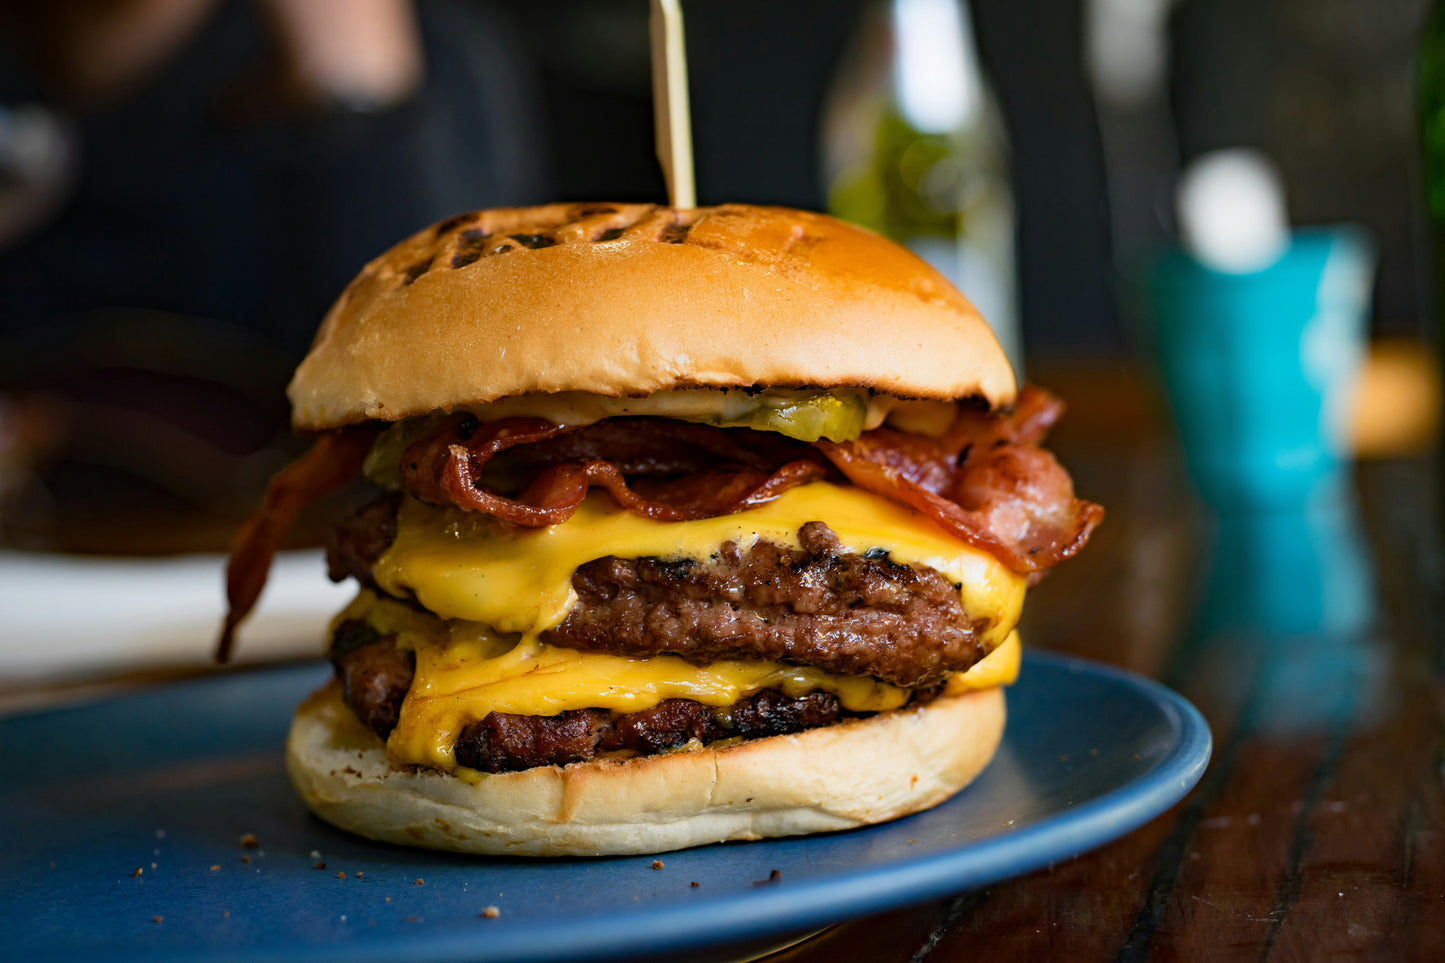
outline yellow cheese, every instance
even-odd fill
[[[1020,670],[1022,649],[1017,630],[1009,634],[1006,640],[981,660],[964,672],[954,674],[949,678],[946,691],[951,694],[1010,685],[1016,681]]]
[[[973,618],[990,620],[980,639],[988,650],[1001,643],[1018,621],[1026,582],[987,553],[964,544],[915,511],[855,487],[820,482],[794,488],[758,508],[715,518],[681,522],[658,522],[621,511],[605,493],[591,493],[568,523],[526,531],[508,528],[483,514],[431,507],[407,498],[400,511],[397,538],[372,570],[379,585],[392,596],[413,593],[423,606],[443,617],[484,623],[500,631],[535,635],[560,623],[576,601],[571,576],[584,563],[607,556],[707,559],[723,542],[734,541],[744,550],[760,539],[791,547],[798,546],[798,529],[809,521],[827,522],[845,550],[860,553],[885,548],[896,563],[932,567],[960,585],[964,610]]]

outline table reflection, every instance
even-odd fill
[[[1202,664],[1253,668],[1248,700],[1258,711],[1257,724],[1273,733],[1305,732],[1341,721],[1362,704],[1369,704],[1381,678],[1384,656],[1376,634],[1381,630],[1373,560],[1365,537],[1358,499],[1351,488],[1338,481],[1323,486],[1302,505],[1294,509],[1223,512],[1211,519],[1210,536],[1203,548],[1205,579],[1201,600],[1169,674],[1177,679],[1200,678],[1228,690],[1199,693],[1209,703],[1228,702],[1249,676],[1239,672],[1200,672]]]

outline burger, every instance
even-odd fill
[[[1006,687],[1019,671],[1017,624],[1027,585],[1084,545],[1103,510],[1074,496],[1071,478],[1039,444],[1063,407],[1042,389],[1019,389],[992,331],[967,300],[919,258],[878,236],[815,213],[739,205],[682,210],[635,204],[564,204],[461,214],[408,238],[366,266],[330,310],[289,388],[294,428],[316,441],[272,482],[264,503],[236,537],[221,654],[262,588],[274,549],[305,504],[364,475],[376,496],[337,525],[327,550],[331,578],[356,580],[359,594],[331,623],[327,647],[335,677],[298,708],[287,743],[287,769],[302,799],[326,822],[373,839],[463,852],[541,856],[652,853],[707,843],[849,829],[928,809],[956,793],[983,770],[1002,739]]]

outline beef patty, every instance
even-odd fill
[[[646,756],[681,747],[695,740],[704,743],[730,738],[750,739],[797,732],[832,724],[849,715],[834,695],[818,691],[795,698],[774,690],[761,691],[720,709],[687,699],[668,699],[647,710],[620,714],[597,708],[574,710],[547,717],[494,712],[464,727],[455,745],[456,760],[462,765],[491,773],[522,770],[544,765],[561,765],[588,760],[602,753],[626,751]],[[414,673],[413,655],[360,622],[346,622],[337,628],[331,654],[346,703],[362,723],[384,739],[394,728]],[[915,691],[912,701],[916,704],[934,699],[942,688],[941,684]]]
[[[958,585],[930,567],[898,565],[882,549],[860,554],[841,552],[836,535],[820,520],[802,526],[797,549],[760,541],[746,550],[727,542],[706,560],[604,557],[581,566],[572,578],[579,599],[564,621],[541,636],[547,643],[576,649],[639,656],[674,653],[701,665],[721,659],[772,660],[816,667],[842,674],[876,677],[908,688],[941,680],[948,672],[966,670],[986,654],[979,640],[989,621],[971,618],[963,609]],[[331,574],[337,581],[349,575],[375,588],[370,569],[394,537],[397,496],[389,496],[358,511],[338,527],[327,550]]]

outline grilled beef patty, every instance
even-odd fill
[[[842,674],[876,677],[907,688],[938,681],[951,671],[964,671],[985,655],[978,638],[989,622],[972,618],[963,610],[958,585],[931,568],[897,564],[881,549],[861,555],[841,552],[836,535],[820,520],[801,527],[799,549],[759,541],[747,550],[728,542],[707,560],[605,557],[585,564],[572,577],[578,600],[565,621],[542,635],[543,642],[570,648],[643,657],[672,652],[701,665],[721,659],[771,660],[811,666]],[[337,529],[327,550],[333,580],[350,575],[375,588],[370,569],[394,537],[397,496],[388,496],[356,512]]]
[[[906,688],[937,681],[950,671],[966,669],[985,655],[978,638],[987,621],[970,619],[963,610],[958,586],[933,569],[896,564],[883,552],[842,555],[836,536],[824,523],[814,521],[800,528],[800,550],[760,541],[745,551],[727,542],[708,560],[623,559],[611,556],[582,565],[572,579],[579,600],[563,623],[543,635],[553,645],[636,656],[675,653],[698,665],[726,659],[783,661],[847,675],[873,676]]]
[[[705,743],[731,737],[754,738],[790,733],[832,724],[845,714],[834,695],[818,692],[795,698],[767,689],[720,710],[688,699],[668,699],[645,711],[616,715],[601,709],[574,710],[547,717],[494,713],[464,728],[456,744],[456,760],[463,765],[493,773],[583,761],[602,753],[625,749],[645,756],[684,746],[693,739]]]
[[[490,773],[521,770],[543,765],[561,765],[588,760],[604,752],[627,751],[646,756],[683,746],[694,740],[705,743],[728,738],[758,738],[796,732],[832,724],[849,715],[832,694],[817,691],[795,698],[774,690],[763,690],[721,709],[684,699],[668,699],[647,710],[622,714],[596,708],[568,711],[549,717],[494,712],[462,729],[455,747],[458,764]],[[385,739],[396,725],[400,708],[413,679],[413,655],[359,622],[345,622],[336,630],[331,657],[343,689],[343,698],[362,723]],[[942,687],[937,685],[915,691],[912,702],[917,704],[934,699]]]

